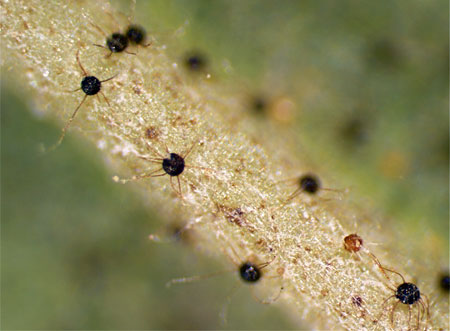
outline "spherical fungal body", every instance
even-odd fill
[[[134,176],[128,179],[121,179],[116,176],[112,177],[116,181],[120,181],[124,183],[131,181],[154,177],[159,177],[169,175],[170,184],[175,192],[179,197],[183,198],[181,187],[181,183],[180,176],[184,171],[186,167],[210,170],[209,168],[198,167],[186,164],[185,160],[195,146],[194,143],[188,151],[182,154],[173,153],[166,147],[166,155],[161,154],[150,146],[149,147],[157,157],[147,157],[141,156],[140,158],[144,160],[159,164],[161,167],[150,172],[150,173]],[[158,137],[159,133],[157,129],[153,127],[149,127],[145,132],[145,138],[152,139]],[[174,176],[176,178],[178,185],[178,190],[175,186],[173,182]]]
[[[114,53],[121,52],[125,50],[127,48],[128,44],[128,38],[124,35],[120,33],[114,33],[109,37],[107,39],[106,44],[109,50]]]
[[[202,70],[206,66],[206,62],[203,56],[197,54],[195,55],[191,55],[186,58],[186,66],[193,71],[198,71]]]
[[[146,36],[146,33],[144,29],[140,26],[136,25],[130,25],[127,30],[126,32],[126,36],[131,43],[136,44],[141,44],[144,40]]]
[[[320,187],[320,183],[319,179],[315,176],[310,174],[306,175],[305,175],[300,178],[300,186],[302,190],[308,193],[312,194],[316,193],[319,189]]]
[[[260,114],[264,113],[267,109],[267,101],[262,97],[255,97],[252,102],[252,107],[255,112]]]
[[[253,264],[249,262],[245,262],[247,263],[242,264],[240,268],[240,275],[242,279],[246,282],[248,282],[252,283],[256,282],[260,279],[261,275],[261,272],[258,267]]]
[[[95,77],[93,76],[87,76],[82,79],[81,84],[81,88],[83,92],[87,95],[94,95],[98,93],[101,89],[101,81]]]
[[[173,176],[179,176],[184,170],[185,166],[185,162],[183,158],[179,155],[175,153],[170,153],[170,158],[164,158],[162,164],[163,169],[168,175]]]
[[[344,247],[347,251],[356,253],[357,252],[362,248],[363,244],[363,239],[359,236],[356,234],[350,234],[344,238]]]
[[[450,277],[447,273],[447,275],[442,276],[440,281],[440,285],[442,289],[448,292],[450,289]]]
[[[96,95],[100,92],[109,106],[109,101],[103,94],[101,91],[101,84],[114,78],[115,76],[109,78],[101,81],[97,77],[88,75],[87,71],[83,67],[79,58],[79,50],[76,54],[76,59],[79,66],[83,74],[83,78],[80,84],[80,88],[69,92],[74,92],[82,90],[85,94],[82,100],[76,108],[69,119],[64,127],[63,127],[61,135],[59,139],[56,144],[51,147],[50,150],[54,149],[61,144],[64,138],[65,134],[71,123],[74,119],[78,111],[88,96]]]
[[[426,318],[425,323],[425,329],[426,331],[430,315],[429,308],[429,300],[427,296],[421,293],[416,285],[412,283],[406,282],[404,277],[396,271],[379,266],[384,270],[397,275],[402,279],[402,283],[398,285],[396,289],[390,286],[388,287],[395,293],[384,300],[382,307],[392,299],[396,299],[396,302],[392,306],[390,313],[390,319],[392,327],[395,327],[394,318],[394,314],[397,307],[400,303],[408,305],[409,314],[408,321],[408,330],[411,330],[411,320],[412,310],[416,307],[417,309],[416,330],[418,330],[423,319]],[[384,275],[389,279],[386,274]]]
[[[419,300],[420,298],[420,292],[418,288],[415,284],[409,283],[403,283],[397,287],[397,292],[396,290],[395,297],[398,299],[404,304],[408,304],[409,305],[413,304]]]

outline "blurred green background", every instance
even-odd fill
[[[295,113],[287,128],[300,137],[306,155],[320,165],[324,163],[337,175],[336,182],[353,187],[371,200],[383,212],[394,217],[402,228],[440,233],[448,247],[448,185],[449,153],[448,102],[448,3],[441,1],[322,1],[190,0],[178,1],[156,0],[137,3],[136,20],[169,45],[168,53],[179,62],[189,52],[196,49],[205,55],[210,69],[220,79],[245,82],[245,89],[268,98],[278,94],[288,96],[295,104]],[[147,234],[161,230],[163,222],[135,193],[113,183],[98,152],[71,131],[59,149],[47,155],[39,154],[41,144],[48,146],[57,139],[62,125],[34,116],[32,107],[12,82],[3,80],[1,101],[2,277],[2,329],[202,329],[221,328],[219,313],[238,277],[230,274],[200,282],[166,289],[164,284],[173,277],[205,274],[223,267],[210,259],[201,257],[187,243],[157,244],[148,241]],[[248,288],[242,287],[232,299],[226,329],[296,329],[274,306],[261,306],[251,297]],[[130,2],[114,3],[128,13]],[[226,75],[224,63],[231,63],[234,73]],[[448,249],[441,255],[448,261]],[[174,37],[173,31],[185,27]]]

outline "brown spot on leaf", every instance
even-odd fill
[[[142,93],[142,92],[139,86],[133,86],[133,92],[138,95],[141,95]]]
[[[231,223],[238,225],[239,227],[243,227],[248,228],[250,232],[254,232],[254,227],[252,226],[247,222],[245,213],[243,212],[241,208],[235,208],[229,207],[222,205],[216,204],[217,209],[222,212],[226,219]]]
[[[238,226],[242,226],[245,222],[246,224],[245,216],[244,212],[239,208],[235,208],[237,209],[233,209],[225,211],[224,214],[228,221],[238,225]]]
[[[158,137],[159,135],[159,130],[156,128],[152,126],[150,127],[148,127],[145,131],[145,136],[149,139],[154,139]]]
[[[284,274],[285,270],[283,267],[278,267],[276,270],[277,274],[281,276]]]
[[[352,303],[357,306],[360,307],[362,306],[363,301],[361,297],[359,296],[353,296],[352,299]]]

